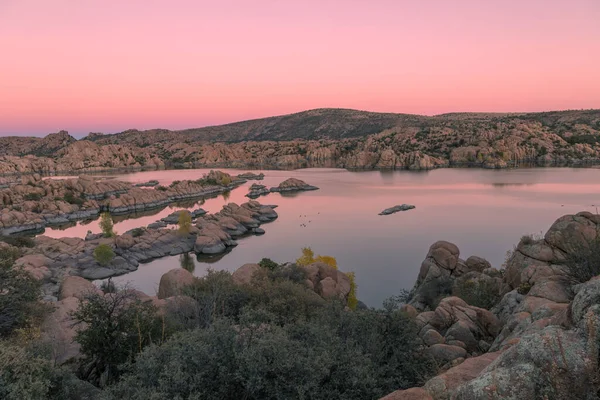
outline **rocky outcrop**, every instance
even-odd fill
[[[417,280],[410,294],[410,305],[421,311],[434,309],[440,299],[451,294],[457,283],[468,280],[472,282],[486,281],[500,293],[504,286],[498,271],[492,268],[486,260],[479,257],[470,257],[465,261],[459,258],[460,252],[457,246],[445,241],[438,241],[431,246],[425,259],[422,264]]]
[[[346,301],[351,287],[350,280],[346,274],[322,262],[316,262],[302,267],[306,271],[307,277],[306,283],[308,287],[312,289],[323,298],[340,298]]]
[[[472,257],[463,263],[471,272],[463,273],[457,248],[445,242],[438,242],[432,246],[419,276],[420,284],[416,286],[416,294],[427,279],[434,282],[441,276],[451,276],[457,272],[464,274],[458,280],[475,272],[501,279],[506,293],[490,311],[478,309],[455,297],[444,297],[434,311],[425,311],[414,316],[421,337],[431,355],[440,363],[447,362],[442,374],[431,379],[417,392],[435,399],[459,399],[472,400],[485,398],[538,399],[596,399],[599,387],[597,376],[600,369],[598,351],[600,320],[600,279],[593,275],[599,272],[587,263],[597,258],[600,217],[584,212],[559,218],[541,238],[524,236],[507,262],[506,270],[492,275],[488,263],[483,259]],[[466,353],[463,361],[457,349],[451,346],[463,347]],[[407,305],[403,307],[408,316],[412,306]]]
[[[28,231],[42,231],[46,226],[66,224],[72,221],[97,218],[101,212],[107,211],[114,215],[137,213],[163,207],[178,201],[205,197],[228,191],[245,182],[220,171],[211,171],[206,177],[193,181],[176,181],[167,188],[158,186],[154,189],[143,189],[124,182],[108,179],[96,179],[89,176],[81,176],[75,179],[55,180],[51,179],[43,180],[36,174],[23,177],[23,182],[0,190],[0,234],[7,235]],[[193,218],[203,215],[204,211],[200,209],[193,212]]]
[[[93,234],[86,239],[74,238],[65,238],[57,239],[41,236],[35,238],[35,247],[25,250],[25,254],[15,262],[22,266],[43,283],[44,292],[48,298],[56,298],[59,294],[58,284],[66,276],[73,275],[91,280],[102,279],[127,273],[136,270],[140,264],[156,258],[195,251],[199,254],[215,254],[222,253],[232,246],[238,245],[234,238],[248,234],[262,234],[261,224],[271,221],[278,217],[272,207],[264,206],[254,200],[240,206],[234,203],[227,204],[219,213],[199,216],[191,227],[188,233],[183,233],[178,230],[160,228],[156,229],[139,228],[132,232],[126,232],[113,238],[104,238]],[[92,254],[99,244],[108,244],[116,255],[108,265],[99,265]]]
[[[294,178],[290,178],[280,183],[277,187],[271,187],[269,192],[285,192],[304,191],[317,190],[320,189],[314,186],[310,185],[299,179]]]
[[[418,315],[415,320],[419,329],[419,334],[425,345],[430,346],[427,350],[439,364],[443,366],[457,359],[463,359],[469,356],[476,356],[486,352],[502,329],[502,323],[494,314],[487,310],[469,305],[463,300],[457,297],[448,297],[441,300],[435,311],[425,312]]]
[[[389,208],[386,209],[379,213],[379,215],[389,215],[397,212],[410,210],[415,208],[415,206],[413,205],[403,204],[401,205],[397,205],[393,207]]]
[[[184,287],[190,285],[194,282],[194,278],[192,274],[183,268],[177,268],[169,271],[163,275],[160,280],[158,293],[157,295],[158,299],[163,299],[181,294]]]
[[[260,265],[251,263],[243,265],[233,272],[232,277],[234,283],[238,285],[246,285],[251,283],[253,279],[255,273],[261,270]]]
[[[53,173],[71,171],[96,171],[114,169],[218,167],[250,168],[331,167],[369,169],[401,169],[422,170],[452,166],[469,166],[485,168],[504,168],[526,163],[537,165],[577,165],[599,161],[600,145],[591,139],[598,135],[599,110],[587,110],[524,114],[491,114],[471,113],[449,114],[431,117],[413,115],[368,113],[354,110],[320,109],[284,116],[242,122],[235,124],[182,131],[152,130],[143,132],[132,130],[113,135],[92,134],[77,142],[64,131],[45,138],[0,138],[0,173]],[[255,179],[261,175],[241,174]]]
[[[265,185],[261,185],[255,183],[250,186],[249,191],[246,195],[246,197],[253,199],[257,198],[263,195],[266,195],[270,193],[270,191]]]

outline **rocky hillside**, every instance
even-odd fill
[[[457,399],[598,399],[600,324],[600,243],[599,217],[588,212],[582,212],[575,215],[565,215],[556,221],[542,238],[524,236],[508,258],[504,270],[496,270],[480,257],[469,257],[466,261],[460,258],[460,251],[454,244],[442,241],[434,243],[422,264],[419,277],[403,310],[413,317],[420,329],[419,334],[427,347],[426,351],[433,356],[441,367],[440,374],[426,382],[423,387],[394,392],[381,400],[418,399],[426,400]],[[488,309],[479,306],[483,299]]]
[[[0,173],[79,171],[107,170],[116,168],[219,167],[292,168],[315,166],[367,169],[379,168],[428,169],[457,165],[491,168],[502,168],[524,163],[543,165],[567,165],[591,163],[600,160],[600,110],[572,111],[520,114],[458,113],[430,117],[405,114],[389,114],[337,109],[319,109],[289,115],[253,120],[218,126],[179,131],[159,130],[140,131],[132,130],[110,135],[95,133],[77,141],[64,131],[41,138],[0,138]]]

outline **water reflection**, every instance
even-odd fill
[[[179,257],[180,266],[191,273],[193,273],[195,269],[195,263],[193,257],[189,254],[191,253],[182,253]]]
[[[208,268],[233,271],[246,263],[256,262],[265,257],[281,263],[296,259],[301,248],[309,246],[316,252],[336,257],[340,270],[356,272],[359,299],[371,306],[379,306],[383,299],[413,286],[423,259],[432,243],[438,240],[447,240],[459,246],[463,260],[474,254],[487,258],[495,268],[502,265],[507,250],[512,249],[522,235],[546,230],[560,216],[585,210],[595,212],[594,204],[600,204],[600,169],[540,168],[501,170],[443,169],[420,173],[405,171],[377,171],[353,172],[342,170],[317,169],[289,171],[265,171],[264,185],[272,187],[293,176],[322,189],[292,194],[271,193],[258,199],[262,204],[277,204],[278,220],[264,226],[265,236],[249,236],[238,240],[239,245],[225,255],[192,257],[195,264],[193,275],[202,276]],[[138,270],[119,278],[150,294],[154,292],[163,273],[181,266],[179,256],[162,258],[140,266]],[[174,171],[152,171],[122,175],[117,178],[135,183],[156,179],[163,186],[174,180],[197,179],[208,170],[178,170]],[[244,203],[249,186],[256,181],[250,181],[231,192],[228,197],[218,196],[207,200],[202,207],[210,213],[218,212],[227,202]],[[402,203],[414,204],[416,209],[384,217],[377,215],[381,210]],[[145,225],[174,211],[167,209],[153,216],[123,221],[118,224]],[[131,229],[117,224],[116,228],[121,232]],[[246,171],[227,170],[231,175]]]

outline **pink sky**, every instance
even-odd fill
[[[63,129],[80,136],[91,131],[114,132],[130,128],[160,128],[180,129],[288,113],[312,108],[339,107],[376,111],[431,114],[458,111],[536,111],[566,109],[600,108],[600,0],[511,0],[495,1],[469,0],[322,0],[318,1],[236,0],[126,0],[0,0],[0,134],[44,134]]]

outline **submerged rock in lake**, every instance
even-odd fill
[[[401,205],[397,205],[393,207],[389,208],[386,209],[379,213],[379,215],[389,215],[397,212],[410,210],[415,208],[415,205],[403,204]]]
[[[300,179],[293,178],[289,178],[278,185],[278,186],[269,188],[271,192],[282,192],[303,191],[318,190],[319,188],[308,184]]]

